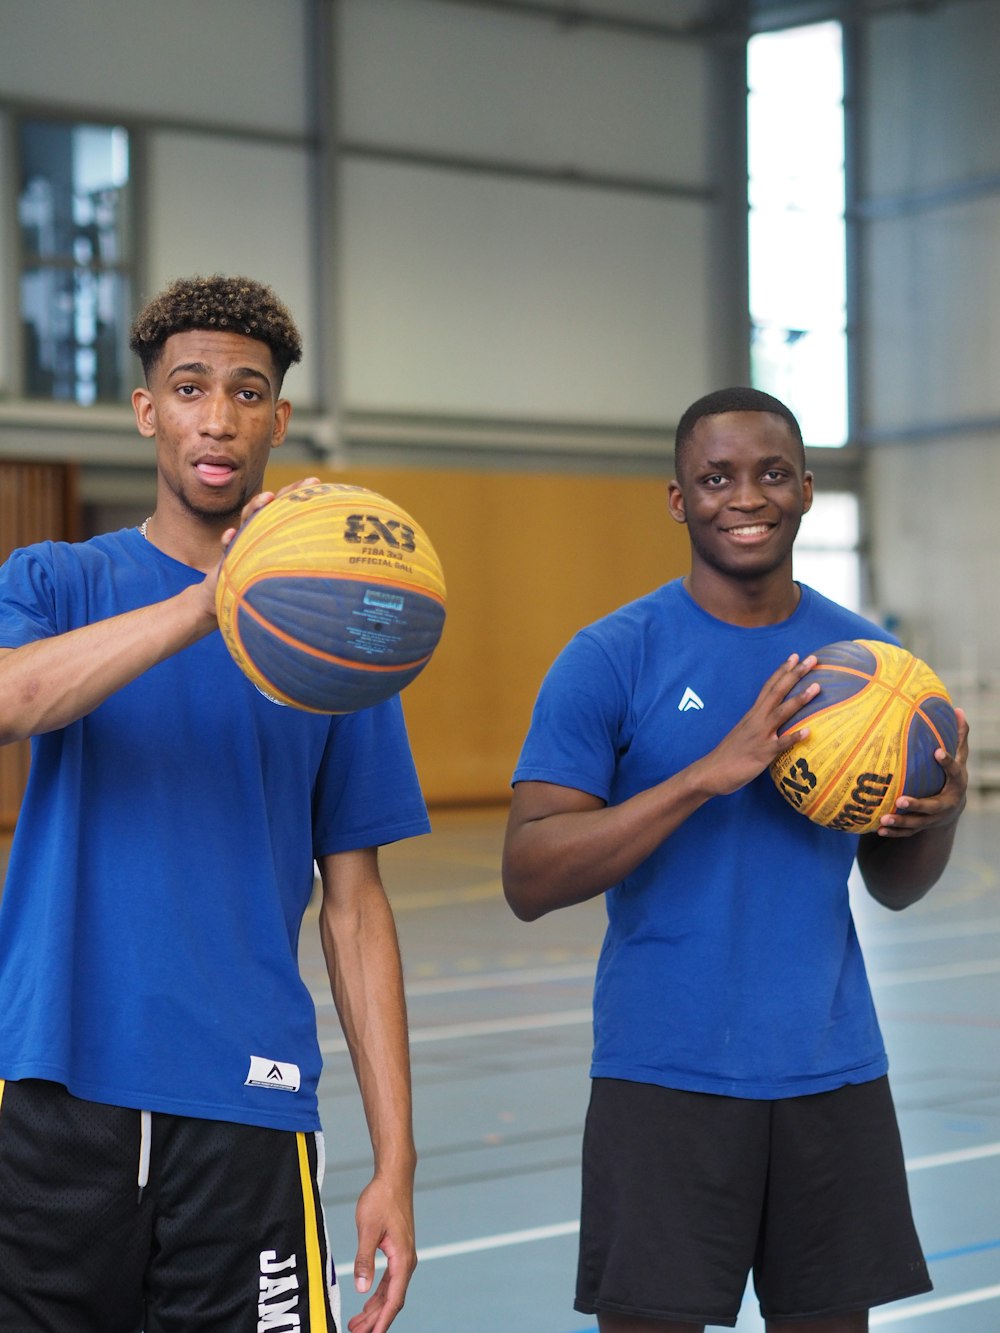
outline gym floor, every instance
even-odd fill
[[[588,1092],[590,988],[605,917],[601,902],[580,905],[526,926],[515,919],[503,901],[498,873],[505,811],[435,811],[433,834],[382,852],[383,874],[396,912],[408,989],[419,1166],[416,1203],[419,1267],[395,1329],[415,1333],[593,1333],[596,1321],[573,1311],[580,1137]],[[923,903],[896,916],[857,893],[854,907],[888,1047],[916,1217],[935,1286],[933,1294],[873,1311],[871,1328],[892,1324],[901,1333],[999,1333],[1000,1324],[1000,896],[997,890],[1000,807],[968,810],[947,875]],[[303,968],[317,1000],[326,1066],[320,1093],[329,1162],[323,1196],[344,1297],[345,1322],[362,1304],[352,1289],[353,1204],[370,1171],[370,1151],[359,1099],[323,972],[314,920],[307,919],[302,936]],[[736,1326],[744,1333],[763,1329],[750,1294]]]

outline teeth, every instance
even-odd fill
[[[768,531],[768,525],[764,524],[731,528],[729,533],[740,535],[759,535]]]

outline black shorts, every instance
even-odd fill
[[[575,1309],[590,1314],[602,1311],[650,1319],[734,1327],[751,1270],[763,1318],[777,1322],[817,1318],[858,1311],[932,1289],[912,1219],[901,1142],[886,1078],[824,1093],[775,1101],[746,1100],[607,1079],[594,1079],[584,1138],[580,1255]]]
[[[338,1333],[339,1304],[319,1195],[323,1168],[323,1136],[119,1108],[77,1099],[56,1082],[0,1082],[0,1328],[67,1333],[255,1333],[261,1328],[293,1328],[303,1333]]]

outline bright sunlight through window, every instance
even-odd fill
[[[787,402],[799,419],[807,445],[841,447],[847,440],[846,270],[842,28],[837,22],[824,23],[754,36],[748,43],[749,261],[752,338],[751,361],[753,383]]]

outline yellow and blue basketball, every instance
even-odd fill
[[[222,560],[215,599],[219,626],[233,659],[260,691],[277,702],[316,713],[346,713],[374,705],[398,693],[424,669],[441,638],[446,612],[446,591],[440,562],[426,533],[412,517],[392,501],[364,487],[333,483],[314,483],[286,493],[256,512],[240,529]]]
[[[817,681],[821,692],[794,715],[781,734],[809,725],[809,735],[778,756],[769,769],[776,786],[791,806],[818,824],[855,833],[872,832],[901,796],[925,797],[938,793],[946,776],[933,754],[941,748],[954,755],[958,729],[956,714],[944,684],[926,663],[900,647],[871,640],[846,640],[819,649],[816,666],[795,689]]]

